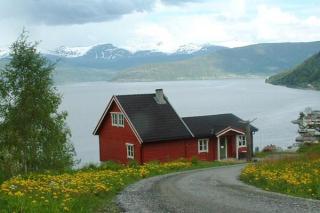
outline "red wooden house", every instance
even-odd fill
[[[155,94],[121,95],[113,96],[98,123],[93,133],[95,135],[99,135],[100,161],[106,161],[110,160],[122,163],[128,163],[129,160],[133,159],[142,164],[146,162],[155,160],[160,161],[169,161],[181,158],[189,159],[195,156],[200,159],[211,161],[232,158],[238,159],[246,154],[247,148],[245,134],[245,125],[240,118],[232,114],[224,114],[181,118],[174,109],[164,94],[162,89],[157,89]],[[257,128],[251,126],[251,139]]]

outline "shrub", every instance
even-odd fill
[[[89,163],[85,165],[84,165],[81,170],[94,170],[98,168],[99,166],[95,163]]]
[[[132,168],[136,168],[140,165],[139,164],[136,160],[130,160],[128,164],[129,167]]]
[[[101,163],[99,167],[100,169],[107,170],[112,170],[114,171],[119,170],[124,168],[125,166],[115,162],[111,161],[108,161]]]
[[[191,163],[194,165],[198,165],[199,161],[198,157],[197,156],[193,156],[191,159]]]

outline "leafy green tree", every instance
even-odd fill
[[[73,146],[70,142],[70,138],[71,134],[65,122],[67,113],[57,111],[61,102],[61,97],[57,92],[53,84],[52,76],[55,66],[42,56],[36,49],[38,43],[29,43],[25,30],[11,46],[10,61],[0,73],[0,154],[3,153],[0,162],[2,169],[8,171],[12,175],[19,173],[26,173],[32,171],[53,170],[63,170],[71,167],[74,163],[73,158],[75,154]]]

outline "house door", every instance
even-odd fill
[[[227,157],[227,138],[225,137],[221,137],[220,140],[220,160],[226,159]]]

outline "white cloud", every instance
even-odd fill
[[[320,27],[320,18],[319,18],[315,16],[311,16],[305,20],[305,22],[307,25],[308,26],[316,28],[314,27]]]
[[[221,11],[222,15],[226,17],[227,18],[233,19],[237,19],[241,18],[245,16],[247,11],[247,1],[245,0],[231,0],[230,2],[226,4],[226,5]]]
[[[2,30],[0,41],[0,47],[6,46],[16,38],[24,25],[30,32],[31,40],[43,40],[41,45],[45,48],[54,48],[61,45],[74,46],[87,46],[99,43],[112,43],[121,47],[128,47],[132,50],[143,49],[156,49],[168,52],[175,50],[178,46],[189,43],[201,44],[208,43],[233,47],[264,42],[305,41],[320,40],[320,17],[319,13],[306,13],[308,8],[304,4],[304,15],[299,14],[296,9],[289,9],[297,7],[282,7],[270,1],[240,0],[218,1],[212,1],[208,0],[196,1],[191,0],[186,3],[170,4],[164,4],[159,0],[154,0],[155,4],[152,10],[145,10],[144,12],[133,10],[130,14],[122,15],[121,18],[98,23],[93,23],[59,26],[49,26],[45,24],[31,25],[22,20],[18,22],[13,18],[0,19],[0,27]],[[310,11],[315,11],[311,4]],[[182,2],[173,0],[171,3]],[[138,0],[135,2],[142,2]]]
[[[153,49],[162,51],[166,52],[170,52],[175,49],[175,43],[173,39],[173,35],[168,31],[168,29],[159,25],[150,23],[145,23],[141,25],[137,27],[138,28],[134,30],[135,36],[132,40],[128,42],[128,48],[132,50],[143,49]]]
[[[260,5],[257,10],[258,12],[256,18],[252,22],[253,26],[256,30],[257,41],[270,41],[268,42],[276,41],[274,42],[283,41],[302,41],[319,40],[320,30],[318,27],[320,23],[320,19],[314,16],[304,18],[300,18],[293,14],[289,12],[284,11],[279,8],[275,7],[269,7],[265,5]]]

